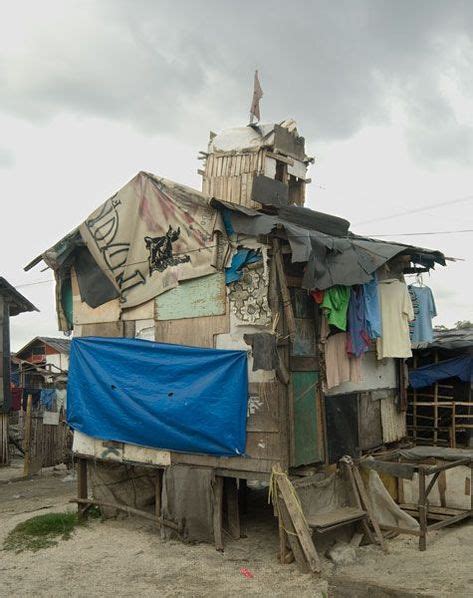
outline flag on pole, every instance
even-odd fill
[[[252,123],[254,116],[259,123],[260,120],[260,109],[259,104],[260,100],[263,96],[263,92],[260,84],[258,74],[258,70],[256,70],[254,77],[254,88],[252,101],[250,109],[250,123]]]

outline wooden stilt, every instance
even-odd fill
[[[228,529],[230,536],[235,539],[239,539],[241,535],[240,520],[239,512],[238,495],[237,480],[234,478],[224,478],[224,496],[225,500]]]
[[[77,461],[77,489],[78,499],[83,500],[88,499],[88,492],[87,469],[87,459],[79,458]],[[78,516],[79,520],[83,520],[86,516],[86,509],[82,503],[78,503]]]
[[[158,468],[155,483],[155,514],[157,518],[161,517],[162,497],[162,486],[163,470],[159,469]]]
[[[27,403],[26,416],[24,422],[24,476],[30,476],[31,470],[31,447],[32,425],[32,396],[30,393],[27,398]]]
[[[223,516],[223,478],[220,476],[216,476],[213,486],[213,517],[214,539],[216,551],[224,551],[222,524]]]
[[[424,551],[426,550],[427,521],[427,507],[426,484],[426,480],[425,471],[421,467],[418,472],[419,480],[419,496],[418,503],[419,521],[420,529],[419,546],[419,550]]]

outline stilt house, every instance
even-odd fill
[[[354,455],[401,439],[406,436],[404,360],[388,357],[379,361],[372,346],[366,353],[356,376],[340,377],[336,385],[327,385],[326,340],[317,294],[335,286],[351,287],[368,283],[373,277],[402,279],[403,272],[417,268],[428,269],[446,262],[441,252],[361,237],[349,231],[349,221],[304,207],[309,166],[314,160],[306,155],[305,143],[291,119],[278,124],[246,126],[211,135],[207,150],[201,153],[202,193],[142,171],[74,230],[26,267],[30,268],[43,260],[54,270],[57,283],[57,309],[61,330],[72,330],[74,337],[126,337],[209,349],[243,351],[247,356],[248,397],[245,416],[245,453],[233,456],[192,452],[167,446],[156,436],[153,446],[121,441],[118,437],[93,437],[75,429],[73,450],[78,458],[89,460],[166,469],[179,464],[228,479],[269,480],[274,465],[286,471],[335,463],[344,453]],[[136,422],[136,429],[148,426],[145,419]],[[222,398],[230,391],[223,383]],[[192,384],[186,391],[192,397]]]

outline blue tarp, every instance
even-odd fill
[[[225,268],[225,281],[227,285],[233,282],[240,280],[243,274],[242,270],[244,266],[263,260],[260,250],[241,248],[233,256],[230,267]]]
[[[244,453],[246,441],[246,423],[248,392],[247,355],[245,351],[206,349],[159,343],[138,339],[86,337],[73,340],[71,346],[68,392],[67,420],[73,429],[97,438],[183,452],[192,452],[224,456],[240,455]]]
[[[467,355],[450,359],[437,363],[418,368],[409,372],[409,379],[410,385],[414,388],[420,388],[429,386],[439,381],[452,377],[456,377],[465,382],[473,382],[473,357]]]

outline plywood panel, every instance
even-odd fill
[[[88,336],[109,337],[121,337],[125,336],[124,331],[124,322],[120,321],[115,322],[101,323],[89,324],[85,324],[81,325],[80,330],[77,335],[83,336],[84,337]]]
[[[246,454],[249,458],[258,459],[272,459],[274,460],[279,459],[281,453],[280,444],[280,438],[278,432],[252,432],[250,431],[247,433]]]
[[[279,410],[279,382],[270,382],[268,383],[254,383],[250,384],[250,394],[248,403],[247,426],[247,431],[262,432],[278,432]]]
[[[364,393],[360,395],[358,416],[359,420],[359,426],[360,448],[364,451],[381,445],[383,441],[381,423],[381,407],[380,405],[382,401],[378,400],[373,400],[371,393]]]
[[[152,319],[154,318],[155,306],[155,301],[152,299],[142,304],[128,309],[123,309],[121,317],[122,320],[129,321]]]
[[[229,333],[230,327],[229,314],[225,314],[218,316],[190,318],[181,320],[176,320],[156,321],[155,326],[155,341],[164,342],[200,347],[214,348],[214,335]]]
[[[156,320],[173,320],[206,316],[213,316],[225,314],[226,308],[226,298],[225,277],[223,272],[217,272],[217,273],[194,279],[181,282],[177,287],[166,292],[160,295],[156,298]]]

